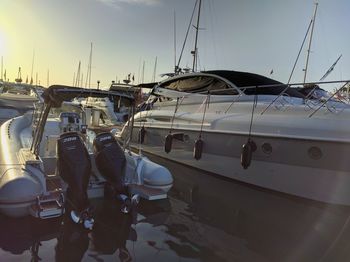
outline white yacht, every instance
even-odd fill
[[[205,171],[260,187],[319,201],[335,204],[350,205],[350,168],[347,157],[350,153],[350,108],[348,104],[339,102],[331,97],[324,97],[317,99],[312,95],[313,89],[306,96],[298,89],[257,74],[224,70],[184,74],[169,78],[155,85],[151,95],[141,111],[134,116],[134,129],[132,140],[135,147],[142,147],[143,151],[159,156]],[[119,135],[120,139],[128,139],[129,131],[127,124]]]

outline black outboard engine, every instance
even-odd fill
[[[125,175],[126,161],[125,155],[123,150],[112,135],[111,133],[105,132],[97,135],[93,143],[94,149],[95,159],[96,165],[98,169],[102,176],[107,180],[107,184],[105,188],[105,195],[109,185],[112,192],[113,197],[117,197],[122,203],[122,212],[128,213],[133,203],[138,202],[138,198],[134,196],[130,201],[129,196],[128,198],[127,188],[124,184],[123,180]]]
[[[61,135],[57,142],[57,172],[68,185],[66,205],[66,211],[70,211],[72,220],[77,223],[83,223],[86,228],[92,228],[93,222],[87,194],[87,188],[89,181],[91,170],[91,164],[88,152],[80,136],[75,132],[69,132]]]

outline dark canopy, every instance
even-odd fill
[[[114,91],[101,90],[95,89],[87,89],[68,86],[58,85],[53,85],[48,88],[43,92],[42,96],[46,104],[51,103],[51,107],[60,107],[63,101],[71,101],[75,98],[99,97],[101,98],[106,97],[122,97],[132,102],[135,98],[131,95]]]
[[[234,89],[225,82],[218,78],[219,77],[224,78],[235,85],[247,95],[261,94],[270,95],[279,95],[286,87],[286,85],[280,82],[261,75],[245,72],[222,70],[215,70],[211,71],[203,71],[202,73],[210,75],[193,74],[185,75],[182,77],[177,77],[173,79],[170,78],[159,85],[162,87],[174,90],[192,93],[203,93],[208,92],[215,94],[235,94]],[[289,88],[284,92],[288,95],[295,97],[303,97],[303,95],[293,88]]]
[[[235,71],[221,70],[215,70],[211,71],[206,71],[202,73],[205,73],[217,75],[228,80],[244,91],[244,93],[248,95],[252,95],[256,93],[258,94],[273,95],[279,95],[287,86],[287,85],[273,79],[260,75],[252,73]],[[293,88],[288,88],[285,93],[293,97],[298,97],[302,98],[304,96]],[[254,87],[257,87],[256,91]]]

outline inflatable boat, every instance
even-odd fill
[[[65,205],[68,201],[72,209],[82,212],[88,207],[88,198],[103,197],[107,192],[113,192],[117,195],[123,193],[133,195],[137,194],[141,198],[152,200],[167,198],[167,193],[173,183],[172,175],[166,168],[155,163],[140,154],[136,154],[127,149],[126,145],[120,145],[115,139],[114,134],[107,132],[103,125],[100,111],[92,107],[85,107],[78,103],[72,102],[77,98],[95,97],[99,98],[121,96],[130,101],[130,106],[134,105],[133,97],[122,93],[92,89],[86,89],[55,85],[50,87],[42,93],[43,101],[34,111],[6,121],[0,129],[0,211],[8,216],[17,217],[31,215],[42,219],[60,216],[64,213]]]

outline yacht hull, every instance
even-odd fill
[[[256,151],[252,153],[252,161],[248,168],[244,169],[241,164],[241,153],[242,145],[247,142],[248,134],[233,134],[211,131],[203,131],[201,137],[204,143],[201,159],[197,160],[193,157],[194,144],[199,136],[199,131],[180,129],[172,129],[173,137],[174,135],[171,151],[167,154],[164,149],[165,137],[169,133],[169,129],[150,127],[145,126],[146,133],[142,147],[144,151],[167,159],[205,171],[253,185],[301,197],[333,204],[350,205],[350,169],[345,156],[350,155],[350,146],[346,143],[290,138],[271,136],[254,135],[250,137],[256,146]],[[138,127],[133,134],[133,141],[137,143]]]

